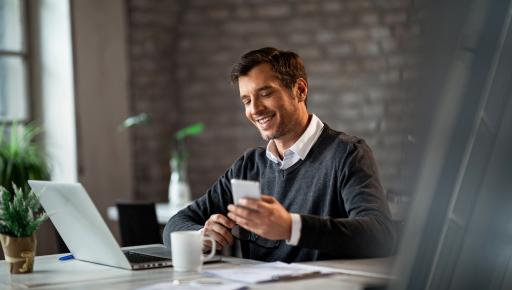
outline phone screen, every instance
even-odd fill
[[[239,205],[239,200],[243,198],[260,199],[261,195],[260,186],[259,182],[255,181],[242,180],[238,179],[231,179],[231,183],[233,196],[233,201],[235,205]]]

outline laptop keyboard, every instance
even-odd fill
[[[124,253],[130,263],[145,263],[163,261],[167,261],[170,259],[158,257],[146,255],[138,253],[128,251],[124,252]]]

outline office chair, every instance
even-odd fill
[[[121,235],[122,247],[151,244],[162,244],[162,238],[160,232],[160,227],[157,220],[155,204],[151,202],[117,202],[116,205],[118,212],[120,231]]]

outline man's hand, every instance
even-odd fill
[[[202,230],[204,235],[213,238],[216,242],[216,248],[221,249],[226,246],[233,244],[233,237],[230,230],[232,228],[236,225],[234,222],[223,215],[219,214],[216,214],[211,216],[206,222]],[[211,242],[206,239],[203,246],[208,250],[211,248]]]
[[[272,240],[289,240],[291,236],[291,229],[292,221],[291,216],[288,212],[274,197],[267,195],[262,195],[260,200],[248,199],[240,199],[240,206],[230,205],[228,207],[229,212],[228,217],[242,227],[264,238]]]

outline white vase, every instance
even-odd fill
[[[171,178],[169,186],[169,203],[170,207],[178,209],[183,207],[187,205],[191,200],[191,195],[190,188],[188,182],[178,180],[178,178],[173,178],[171,173]]]
[[[171,173],[168,191],[169,206],[174,209],[179,209],[184,207],[191,202],[191,192],[190,187],[187,181],[186,174],[186,163],[184,160],[181,162],[174,162],[171,159]]]

